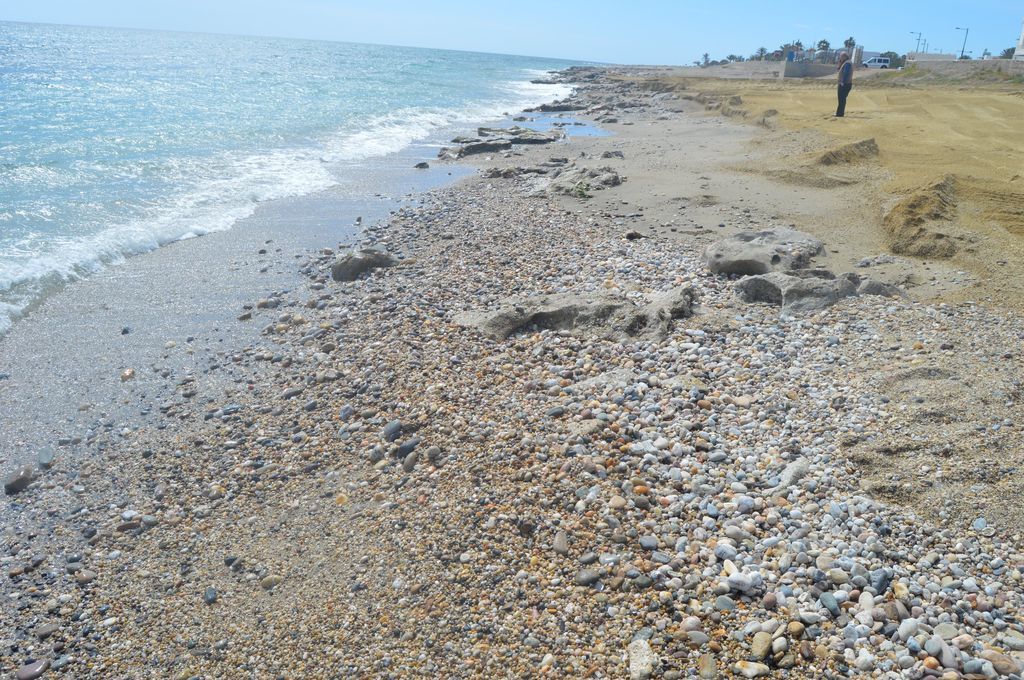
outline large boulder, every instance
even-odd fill
[[[345,255],[337,260],[331,267],[332,278],[336,281],[353,281],[363,274],[374,269],[394,266],[397,262],[392,256],[384,252],[372,249],[363,249]]]
[[[823,243],[809,234],[786,228],[778,228],[754,232],[740,233],[715,242],[705,250],[705,260],[710,270],[718,274],[756,275],[804,268],[810,264],[811,259],[823,251]]]

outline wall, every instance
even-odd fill
[[[827,76],[836,74],[836,65],[828,64],[819,64],[808,62],[787,62],[781,77],[788,78],[811,78]]]

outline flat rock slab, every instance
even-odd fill
[[[338,259],[331,267],[332,278],[336,281],[353,281],[363,274],[374,269],[394,266],[397,262],[390,254],[371,249],[363,249],[346,255]]]
[[[821,241],[806,233],[786,228],[780,228],[755,232],[741,233],[718,241],[708,246],[704,253],[706,264],[713,273],[720,274],[755,275],[806,268],[813,257],[821,253],[824,247]]]
[[[673,320],[692,316],[697,294],[691,287],[684,287],[652,295],[649,303],[642,305],[621,296],[597,293],[564,293],[510,300],[493,310],[469,311],[458,313],[453,320],[460,325],[475,328],[492,337],[503,339],[522,332],[538,329],[562,330],[619,339],[651,335],[663,336],[669,332]]]

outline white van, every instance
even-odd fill
[[[863,63],[862,66],[868,68],[888,69],[890,66],[890,58],[886,57],[878,57],[876,56]]]

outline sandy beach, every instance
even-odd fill
[[[247,240],[237,266],[281,272],[281,280],[246,294],[237,286],[211,311],[218,328],[193,352],[165,326],[148,340],[162,352],[155,366],[110,365],[103,396],[148,413],[133,428],[92,438],[50,421],[43,430],[7,424],[1,440],[25,447],[9,466],[0,578],[0,673],[29,678],[769,677],[1016,678],[1024,669],[1021,437],[1020,205],[1024,98],[1007,86],[958,90],[879,79],[853,90],[848,120],[832,120],[830,84],[709,80],[659,71],[580,69],[565,74],[577,93],[549,116],[598,126],[612,135],[501,144],[457,162],[430,160],[431,172],[472,167],[471,176],[419,196],[360,232],[354,261],[332,243],[272,250]],[[737,265],[765,267],[749,276],[714,272],[705,253],[763,232],[791,238],[770,257],[736,256]],[[501,135],[467,129],[478,144]]]

